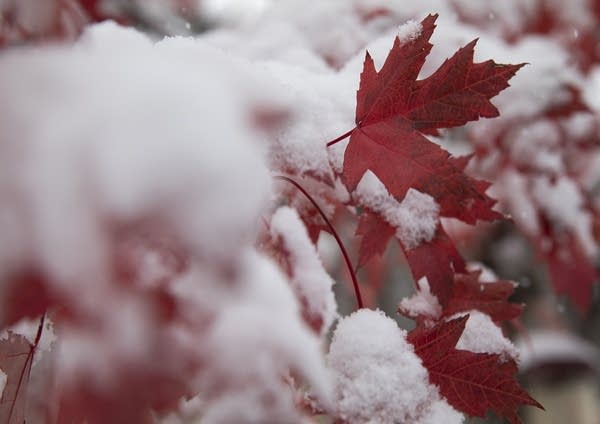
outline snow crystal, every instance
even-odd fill
[[[478,353],[495,353],[517,360],[519,357],[519,350],[502,334],[502,330],[493,322],[489,315],[476,310],[458,313],[448,319],[453,319],[469,314],[469,319],[468,319],[464,330],[455,348]]]
[[[406,341],[406,332],[398,327],[396,322],[380,311],[362,309],[339,321],[334,333],[327,359],[334,376],[336,403],[336,410],[339,417],[351,424],[371,423],[390,424],[401,422],[418,422],[431,404],[440,400],[437,389],[429,384],[427,371],[414,351],[412,345]],[[462,422],[456,418],[447,422],[457,423]]]
[[[292,268],[292,285],[301,300],[306,303],[308,317],[322,320],[321,334],[326,334],[337,315],[337,306],[332,289],[334,281],[324,269],[315,247],[310,240],[307,231],[296,210],[288,207],[281,207],[273,215],[270,226],[273,237],[283,239],[284,249],[288,253]]]
[[[354,193],[358,202],[379,214],[391,225],[396,228],[396,235],[406,249],[411,249],[426,241],[430,241],[434,237],[439,217],[439,206],[432,197],[411,188],[407,192],[402,202],[398,202],[395,198],[390,195],[385,186],[372,171],[367,170],[361,179]]]
[[[398,37],[401,43],[406,43],[414,40],[421,35],[422,27],[421,23],[417,21],[413,20],[409,20],[398,28]]]
[[[442,309],[436,296],[431,293],[429,284],[426,277],[422,277],[417,283],[417,292],[409,298],[405,298],[400,301],[399,306],[403,313],[404,313],[411,317],[424,316],[433,319],[440,318],[442,311]]]
[[[7,380],[7,376],[1,368],[0,370],[0,399],[3,395],[3,392],[6,386]]]

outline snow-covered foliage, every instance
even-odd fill
[[[483,415],[488,408],[516,423],[519,404],[538,405],[514,381],[519,350],[503,335],[501,325],[517,316],[522,308],[507,301],[516,285],[468,267],[444,222],[448,217],[472,224],[509,215],[546,266],[558,292],[566,294],[583,310],[589,307],[599,236],[597,98],[583,88],[598,82],[600,57],[579,46],[566,27],[588,37],[600,18],[586,0],[565,8],[556,0],[510,1],[498,4],[481,1],[332,0],[308,4],[303,0],[243,1],[207,0],[0,0],[0,394],[0,422],[31,422],[300,423],[322,414],[339,423],[463,423],[466,415]],[[408,333],[375,303],[387,278],[402,287],[409,278],[388,277],[389,260],[368,261],[384,253],[389,240],[397,240],[416,283],[414,295],[392,289],[390,303],[416,322],[417,329]],[[371,167],[350,182],[348,151],[358,137],[366,137],[385,150],[377,159],[381,163],[396,155],[408,164],[391,177]],[[322,232],[333,234],[352,279],[359,310],[340,318],[346,304],[333,294],[344,293],[344,274],[324,265],[316,244]],[[488,59],[508,65],[494,65],[489,89],[459,91],[462,76],[452,74],[452,63],[477,69]],[[488,381],[509,381],[510,393],[482,383],[456,363],[476,357],[499,369]],[[409,63],[398,88],[377,92],[384,62]],[[381,122],[361,122],[358,109],[376,110],[377,96],[384,97]],[[396,151],[378,139],[379,125],[385,126],[396,143],[410,146]],[[420,43],[425,54],[431,36],[432,54],[420,64],[409,51]],[[463,390],[469,399],[485,398],[485,408],[470,408],[457,399]],[[461,47],[478,37],[474,63]],[[426,99],[412,99],[405,89],[426,89]],[[429,341],[446,350],[440,359],[427,350]],[[542,8],[557,18],[553,22],[535,21]],[[464,373],[460,382],[443,383],[455,371]],[[347,238],[358,224],[359,247]],[[411,110],[398,112],[394,101],[409,103]],[[358,282],[353,261],[366,268]],[[431,370],[450,357],[446,370]],[[566,284],[574,271],[579,285]],[[502,393],[521,403],[503,402]]]
[[[392,424],[397,422],[422,424],[435,421],[435,417],[443,414],[444,421],[452,424],[463,422],[463,416],[441,399],[435,386],[430,385],[427,380],[427,371],[414,351],[412,345],[406,341],[406,331],[399,328],[394,320],[386,316],[383,312],[362,309],[339,321],[334,333],[327,359],[333,373],[337,410],[340,417],[350,424],[371,423]]]

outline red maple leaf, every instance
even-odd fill
[[[541,405],[526,393],[519,385],[515,378],[517,371],[516,363],[497,354],[479,353],[456,349],[455,347],[464,329],[469,316],[467,315],[450,321],[444,321],[431,328],[419,327],[408,334],[408,341],[413,344],[416,353],[421,359],[429,374],[430,382],[438,387],[442,396],[456,409],[469,415],[482,417],[488,409],[508,419],[512,424],[521,422],[515,410],[522,405],[531,405],[544,409]]]
[[[351,192],[355,189],[365,171],[370,170],[379,178],[394,197],[401,200],[409,188],[414,188],[433,197],[440,206],[440,214],[473,223],[478,219],[489,220],[500,218],[500,214],[491,209],[495,202],[484,193],[485,184],[467,176],[458,165],[449,159],[450,154],[428,139],[423,134],[437,134],[437,129],[458,126],[479,118],[498,116],[498,111],[488,100],[508,86],[508,81],[522,65],[499,65],[492,61],[473,63],[475,41],[471,42],[442,64],[439,69],[426,79],[416,79],[432,46],[429,41],[435,27],[436,15],[430,15],[421,22],[421,34],[413,40],[401,43],[398,36],[381,70],[377,73],[371,56],[367,52],[357,97],[356,127],[351,133],[344,160],[343,180]]]
[[[500,65],[490,61],[473,63],[475,41],[471,42],[442,64],[438,70],[423,80],[416,79],[432,47],[429,41],[435,27],[436,15],[430,15],[421,22],[421,32],[417,37],[403,43],[397,38],[381,70],[377,72],[371,57],[367,52],[357,94],[356,127],[348,133],[350,140],[345,152],[342,178],[351,193],[355,189],[367,170],[372,171],[396,199],[401,201],[410,187],[432,196],[439,206],[441,216],[457,218],[468,223],[502,218],[501,214],[491,209],[496,201],[484,194],[490,184],[470,177],[463,172],[470,157],[455,158],[436,144],[427,139],[424,134],[437,134],[437,129],[458,126],[479,118],[498,116],[498,110],[488,101],[508,85],[508,81],[522,65]],[[454,272],[464,272],[464,261],[439,224],[433,239],[411,249],[402,246],[415,279],[426,276],[434,293],[443,305],[450,297]],[[364,265],[373,255],[382,253],[395,230],[378,213],[367,209],[360,219],[357,235],[363,235],[358,266]]]
[[[452,294],[444,309],[444,316],[450,316],[456,313],[475,309],[487,314],[496,322],[503,321],[508,321],[520,316],[522,305],[507,302],[509,297],[513,294],[516,285],[510,281],[480,282],[481,271],[476,271],[465,274],[455,274],[454,283],[452,286]]]

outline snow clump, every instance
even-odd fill
[[[406,331],[398,327],[396,322],[380,311],[361,309],[340,321],[335,330],[327,359],[333,373],[336,414],[342,419],[351,424],[375,423],[379,424],[416,423],[422,424],[436,422],[442,417],[446,424],[462,423],[463,417],[441,398],[436,387],[429,384],[427,371],[411,345],[406,339]]]

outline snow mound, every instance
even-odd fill
[[[428,383],[428,374],[412,346],[406,339],[406,331],[399,328],[396,322],[380,311],[362,309],[339,321],[334,333],[328,356],[328,364],[333,373],[335,390],[336,412],[339,417],[351,424],[372,423],[384,424],[405,423],[430,423],[442,418],[447,423],[462,423],[462,416],[441,399],[436,388]]]

